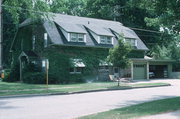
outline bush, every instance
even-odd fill
[[[5,76],[3,80],[3,81],[8,82],[13,82],[20,81],[20,80],[19,76],[20,78],[19,74],[19,64],[17,64],[13,66],[11,70],[9,69],[5,69],[4,72],[4,76]]]
[[[68,83],[84,83],[85,81],[85,79],[84,79],[82,74],[74,74],[70,75],[70,80],[69,78]]]
[[[2,78],[2,81],[8,82],[10,78],[10,74],[11,70],[9,69],[4,69],[2,73],[4,73],[4,78]]]
[[[42,72],[27,72],[29,73],[25,73],[23,77],[23,81],[24,83],[33,84],[46,84],[46,74]],[[60,83],[54,75],[50,74],[49,73],[48,83],[51,84],[56,84]]]

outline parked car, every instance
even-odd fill
[[[149,72],[149,78],[154,78],[155,76],[154,72]]]

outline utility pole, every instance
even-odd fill
[[[0,0],[0,70],[2,70],[2,45],[3,37],[2,30],[3,32],[2,28],[3,30],[2,17],[2,6],[3,0]]]

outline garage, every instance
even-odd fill
[[[168,66],[166,65],[150,65],[149,68],[149,75],[150,73],[149,77],[150,79],[157,78],[168,78]]]
[[[134,79],[146,79],[146,64],[134,64],[133,67],[133,75]]]

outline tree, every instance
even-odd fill
[[[113,64],[113,66],[123,68],[121,69],[127,68],[128,65],[129,67],[129,58],[127,57],[129,53],[131,50],[131,48],[129,44],[125,43],[124,42],[122,38],[119,38],[118,42],[118,46],[116,46],[113,48],[109,50],[109,55],[107,59],[108,61],[109,62]]]
[[[128,56],[128,55],[131,50],[131,48],[129,44],[123,42],[123,38],[119,37],[118,42],[118,46],[116,46],[113,48],[109,50],[109,56],[107,57],[107,61],[113,64],[114,67],[121,67],[119,68],[124,69],[128,67],[130,62],[127,56]],[[119,85],[119,81],[121,80],[118,80],[118,87]]]
[[[86,11],[85,6],[86,8],[86,1],[88,0],[60,0],[62,1],[58,0],[53,0],[52,4],[50,6],[50,11],[54,13],[61,13],[71,15],[84,16],[86,15]]]

